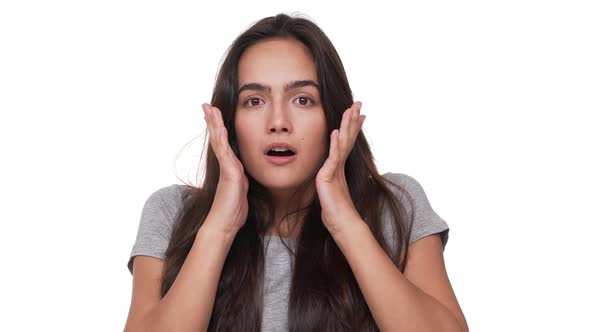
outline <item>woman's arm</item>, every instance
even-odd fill
[[[209,221],[209,216],[198,232],[192,247],[174,282],[168,292],[155,307],[148,311],[136,327],[127,326],[125,331],[206,331],[209,323],[219,280],[224,263],[235,236],[229,235],[207,225],[215,224],[215,220]]]
[[[438,234],[422,238],[409,246],[406,271],[403,275],[378,243],[365,223],[359,219],[334,237],[337,244],[346,258],[355,276],[374,319],[381,331],[409,331],[468,332],[467,324],[452,289],[445,270],[440,237]]]

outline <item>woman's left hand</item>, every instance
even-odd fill
[[[360,216],[353,203],[350,194],[345,175],[345,164],[349,154],[356,140],[366,116],[360,114],[361,102],[355,102],[352,106],[343,113],[340,129],[334,129],[330,136],[330,140],[329,155],[323,165],[318,172],[315,179],[316,190],[322,207],[321,216],[324,224],[328,230],[333,236],[350,226],[353,220],[361,220]]]

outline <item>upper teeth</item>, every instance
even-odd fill
[[[285,151],[289,150],[289,149],[282,147],[275,147],[277,148],[273,148],[270,150],[277,151]]]

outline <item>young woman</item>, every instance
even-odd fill
[[[209,142],[206,158],[206,172],[202,188],[175,184],[159,189],[148,198],[143,210],[137,236],[127,265],[133,276],[133,294],[125,331],[467,331],[468,327],[445,271],[443,253],[448,237],[449,227],[432,209],[420,184],[410,176],[398,173],[378,174],[367,140],[360,129],[366,115],[360,115],[361,102],[354,102],[343,65],[334,47],[319,27],[307,19],[280,14],[259,21],[238,37],[231,46],[219,71],[210,104],[203,104]]]

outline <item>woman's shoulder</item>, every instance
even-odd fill
[[[165,186],[160,187],[152,192],[148,198],[146,202],[155,202],[174,203],[178,203],[184,193],[191,190],[195,190],[196,188],[192,186],[184,184],[170,184]]]
[[[165,251],[168,246],[173,225],[182,202],[182,197],[181,192],[190,186],[171,184],[153,190],[145,201],[141,214],[135,242],[132,248],[127,265],[130,272],[132,273],[133,257],[139,255],[144,255],[164,259]]]
[[[180,192],[182,186],[184,185],[176,184],[171,184],[160,187],[156,187],[157,189],[152,192],[150,196],[151,197],[166,197],[173,196]]]
[[[396,185],[391,184],[386,181],[386,185],[390,190],[401,202],[405,210],[411,215],[413,210],[413,224],[410,244],[425,236],[435,233],[442,232],[443,245],[445,245],[448,239],[449,227],[445,220],[439,216],[433,208],[427,195],[421,183],[409,174],[388,172],[381,175],[382,177]],[[392,218],[387,207],[384,215],[386,220]]]
[[[397,184],[405,189],[406,188],[410,188],[419,185],[419,182],[413,177],[407,174],[403,173],[386,172],[386,173],[381,174],[382,177],[388,180]]]
[[[407,198],[405,194],[409,195],[414,202],[427,200],[426,194],[422,185],[417,179],[407,174],[403,173],[398,173],[388,172],[381,175],[384,179],[386,179],[385,183],[388,188],[395,194],[402,195],[401,199],[405,199]]]
[[[143,213],[148,215],[153,214],[163,215],[167,217],[166,220],[168,224],[171,224],[182,205],[183,199],[183,195],[192,190],[196,189],[190,185],[182,184],[170,184],[158,188],[151,192],[144,204]]]

